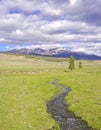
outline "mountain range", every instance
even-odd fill
[[[74,59],[80,60],[78,59],[91,60],[101,60],[101,56],[96,55],[92,54],[88,54],[81,52],[68,51],[66,48],[56,47],[52,48],[46,48],[48,49],[40,48],[34,48],[30,49],[32,48],[27,48],[13,49],[7,52],[18,54],[34,55],[41,56],[45,56],[56,57],[59,58],[57,57],[64,58],[70,58],[68,57],[73,56],[76,58]]]

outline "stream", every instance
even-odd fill
[[[52,84],[58,87],[62,87],[62,92],[59,94],[53,97],[47,104],[47,110],[50,115],[51,113],[52,119],[53,117],[56,121],[57,122],[59,123],[60,129],[61,130],[93,130],[92,128],[88,127],[87,123],[74,115],[74,113],[72,113],[72,112],[68,110],[68,106],[65,101],[65,96],[68,95],[68,94],[71,89],[69,87],[65,86],[62,85],[58,83],[58,80],[54,80],[56,81],[52,82]]]

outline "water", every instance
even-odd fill
[[[54,86],[62,87],[62,89],[63,91],[59,94],[53,97],[47,104],[48,113],[50,113],[53,118],[59,123],[60,129],[61,130],[93,130],[92,128],[88,127],[87,123],[74,115],[74,113],[70,112],[68,109],[68,107],[64,99],[67,94],[68,96],[68,94],[70,90],[70,88],[62,85],[58,83],[57,79],[56,81],[52,82],[52,84],[56,85]]]

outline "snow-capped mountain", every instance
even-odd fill
[[[40,48],[35,48],[31,49],[27,48],[15,49],[8,51],[11,52],[18,54],[26,54],[29,55],[27,54],[32,55],[41,55],[46,56],[44,55],[51,56],[55,55],[60,54],[68,51],[67,50],[66,48],[61,48],[57,47],[55,48],[46,48],[48,49]]]
[[[33,49],[26,48],[14,49],[9,51],[9,52],[17,54],[21,54],[32,55],[47,56],[55,57],[68,58],[71,56],[71,55],[75,57],[75,59],[81,59],[96,60],[101,60],[101,57],[96,55],[83,53],[81,52],[77,52],[69,51],[65,48],[58,47],[54,48],[46,48],[48,49],[42,48],[31,48]]]

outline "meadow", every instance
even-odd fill
[[[51,98],[53,96],[61,91],[59,88],[50,83],[57,79],[62,84],[71,88],[71,90],[69,94],[66,98],[67,103],[70,110],[74,112],[77,116],[82,118],[83,120],[87,121],[88,125],[94,129],[101,130],[101,61],[82,61],[84,67],[81,69],[78,68],[78,61],[76,61],[76,65],[75,70],[72,71],[68,70],[68,59],[61,59],[49,58],[33,57],[18,55],[0,54],[0,130],[59,130],[59,126],[51,117],[47,112],[47,108],[46,104]]]

